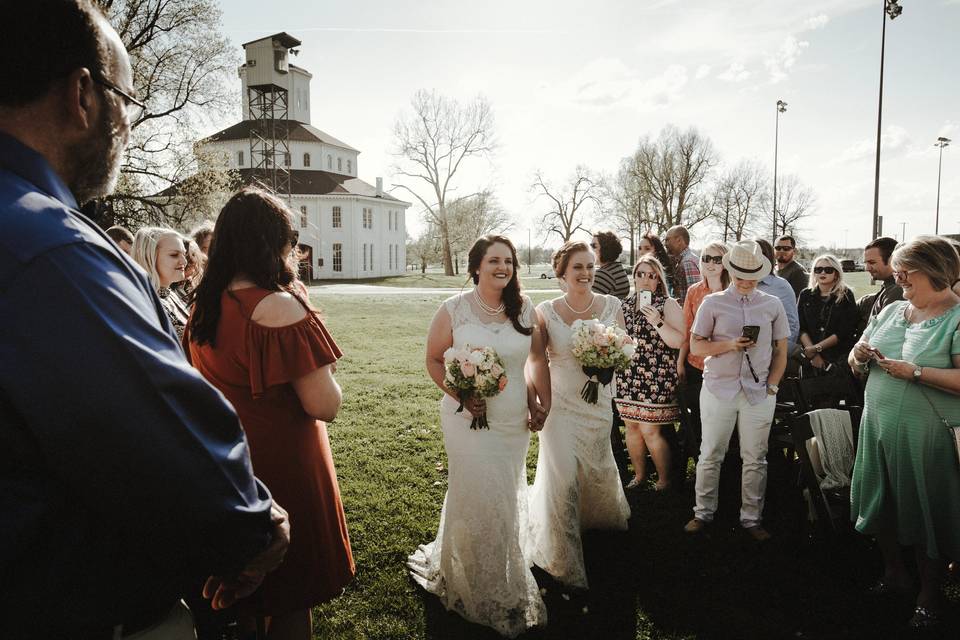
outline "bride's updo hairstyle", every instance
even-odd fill
[[[587,242],[570,240],[563,244],[552,256],[552,263],[555,274],[557,278],[561,278],[567,270],[572,255],[581,251],[592,251]]]
[[[292,285],[295,279],[295,273],[289,260],[284,260],[284,252],[296,242],[298,233],[293,229],[291,213],[283,201],[266,191],[253,187],[245,187],[231,197],[221,211],[216,222],[205,274],[194,294],[194,310],[189,324],[191,340],[199,344],[214,344],[221,313],[221,297],[236,276],[244,276],[260,288],[275,292],[284,291],[294,296],[309,310],[309,305]]]
[[[471,247],[468,256],[468,270],[472,280],[475,285],[479,283],[478,270],[489,247],[497,242],[509,248],[513,263],[512,275],[502,293],[502,299],[504,306],[504,311],[516,331],[524,335],[531,335],[534,327],[525,327],[521,324],[520,319],[523,303],[518,273],[520,268],[515,247],[506,236],[491,234],[478,238]]]

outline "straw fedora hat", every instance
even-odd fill
[[[760,280],[768,275],[771,271],[771,265],[768,259],[764,256],[760,247],[754,240],[743,240],[733,244],[731,250],[723,256],[722,263],[732,277],[748,280]]]

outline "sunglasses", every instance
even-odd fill
[[[794,250],[794,247],[788,246],[776,246],[774,247],[775,251],[784,252],[786,252]]]
[[[823,267],[815,267],[813,270],[815,274],[819,274],[823,273],[828,274],[832,274],[836,273],[836,268],[829,266]]]
[[[639,271],[634,274],[634,278],[654,280],[658,278],[658,274],[651,272],[647,272]]]
[[[702,255],[701,260],[704,264],[708,264],[713,263],[718,265],[722,264],[722,256],[716,256]]]

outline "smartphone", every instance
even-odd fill
[[[638,301],[641,306],[648,306],[652,304],[652,292],[647,290],[643,290],[638,292]]]
[[[884,356],[879,352],[879,350],[874,347],[866,347],[871,353],[871,358],[875,360],[883,360]]]
[[[744,325],[742,331],[742,337],[748,338],[752,342],[756,343],[758,339],[759,335],[760,327],[757,325]]]

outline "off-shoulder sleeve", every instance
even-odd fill
[[[252,322],[248,323],[247,339],[249,359],[249,376],[252,395],[256,399],[271,387],[290,382],[334,362],[344,355],[315,313],[311,313],[302,320],[294,324],[282,327],[268,327]]]

